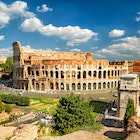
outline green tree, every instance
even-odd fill
[[[8,57],[5,63],[0,64],[0,67],[4,68],[4,72],[9,74],[11,77],[13,70],[13,58],[12,57]]]
[[[1,114],[4,110],[4,106],[1,99],[0,100],[0,112]]]
[[[124,118],[124,126],[127,127],[128,122],[129,118],[135,115],[134,106],[134,101],[133,100],[129,98],[128,101],[126,110]]]
[[[54,126],[53,127],[54,131],[57,132],[62,135],[63,134],[69,133],[77,129],[82,126],[87,125],[93,121],[92,116],[91,114],[92,110],[89,106],[89,102],[85,100],[79,96],[72,94],[68,95],[70,96],[65,96],[60,98],[59,103],[57,106],[56,113],[53,117],[55,122]]]

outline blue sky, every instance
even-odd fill
[[[122,60],[133,60],[140,59],[140,0],[33,0],[16,1],[12,0],[4,0],[0,2],[0,56],[12,56],[12,43],[16,41],[20,41],[22,46],[30,47],[34,49],[41,49],[45,50],[58,51],[89,52],[93,53],[95,59]]]

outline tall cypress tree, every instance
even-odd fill
[[[135,115],[134,106],[134,101],[133,100],[129,98],[128,101],[126,111],[124,118],[124,126],[127,127],[128,122],[129,118]]]

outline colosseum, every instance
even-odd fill
[[[80,52],[76,53],[72,52],[62,52],[48,51],[28,49],[22,46],[21,46],[20,42],[13,42],[13,57],[14,61],[13,76],[13,86],[18,89],[21,89],[31,91],[41,91],[39,92],[56,91],[69,90],[73,91],[88,90],[96,90],[103,89],[114,88],[118,86],[118,82],[121,74],[125,74],[128,73],[128,61],[115,62],[111,62],[107,60],[98,60],[94,59],[92,54],[88,52]]]

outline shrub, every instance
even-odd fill
[[[61,97],[59,101],[59,104],[57,105],[56,114],[53,116],[55,123],[53,127],[54,131],[57,132],[62,135],[63,134],[69,133],[77,129],[82,126],[87,125],[93,121],[91,113],[92,111],[90,107],[89,108],[89,103],[85,100],[79,96],[72,94],[68,95],[70,96]]]
[[[29,106],[30,102],[29,98],[28,97],[18,96],[20,95],[16,96],[18,95],[8,94],[1,94],[0,96],[3,102],[6,103],[11,104],[15,104],[21,106]]]
[[[5,104],[5,112],[10,113],[11,112],[11,108],[9,104]]]

